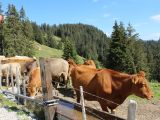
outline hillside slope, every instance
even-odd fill
[[[36,48],[34,57],[35,56],[36,58],[43,57],[49,57],[58,58],[62,58],[63,52],[62,50],[54,49],[56,48],[51,48],[47,46],[39,44],[40,43],[35,42],[34,45],[35,43],[35,48]],[[77,58],[78,56],[78,61],[79,63],[83,63],[84,58],[78,55]]]
[[[36,51],[35,52],[35,56],[36,58],[43,57],[52,57],[61,58],[63,54],[63,51],[61,50],[56,49],[48,47],[44,45],[38,44],[40,43],[35,42],[34,44],[35,44]]]

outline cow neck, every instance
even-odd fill
[[[132,75],[124,74],[124,76],[121,76],[117,77],[117,80],[118,82],[120,78],[121,82],[123,82],[123,83],[120,88],[121,89],[118,89],[114,91],[114,95],[117,95],[113,97],[113,98],[115,102],[120,104],[124,102],[124,101],[128,96],[132,94],[132,85],[133,87],[132,79]],[[117,85],[118,86],[119,86],[118,83],[117,81]]]
[[[77,66],[76,64],[72,63],[71,64],[69,63],[70,68],[69,69],[69,74],[72,75],[72,74],[75,70]]]

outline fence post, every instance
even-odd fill
[[[80,90],[81,100],[82,110],[82,114],[83,120],[86,120],[86,114],[84,101],[83,91],[83,87],[81,86],[80,85]]]
[[[13,74],[13,69],[11,65],[10,68],[11,79],[12,91],[14,94],[14,87]]]
[[[9,78],[9,68],[7,66],[7,71],[6,80],[6,84],[8,90]]]
[[[19,74],[18,67],[16,67],[16,79],[17,89],[17,93],[20,94],[20,85]]]
[[[18,96],[20,93],[20,86],[19,75],[19,71],[17,66],[16,69],[16,80],[17,92]],[[18,102],[20,102],[19,96],[18,98]]]
[[[135,120],[136,118],[136,112],[137,106],[137,102],[133,100],[130,100],[129,102],[128,111],[128,115],[127,120]]]
[[[23,83],[22,82],[23,86],[23,95],[26,96],[26,78],[24,74],[23,77],[22,81]],[[24,98],[24,105],[26,105],[26,100]]]
[[[52,89],[53,91],[52,81],[52,77],[50,71],[48,69],[50,66],[49,67],[45,58],[40,58],[39,60],[40,66],[42,86],[43,96],[43,100],[44,102],[50,100],[54,99],[53,98],[53,96]],[[56,111],[56,107],[54,106],[50,106],[44,105],[44,110],[45,120],[53,120],[55,116]]]

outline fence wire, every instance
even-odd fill
[[[97,98],[111,103],[117,105],[121,105],[119,104],[105,98],[103,98],[99,96],[93,94],[85,91],[83,89],[83,92]],[[76,88],[71,88],[72,90],[76,90],[80,92],[80,89]],[[64,85],[64,86],[66,85],[59,82],[53,81],[51,82],[53,82]]]

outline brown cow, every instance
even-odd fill
[[[34,69],[31,73],[29,78],[29,82],[27,86],[27,90],[29,98],[30,97],[34,97],[35,96],[37,92],[42,91],[41,88],[41,83],[40,68],[38,67]]]
[[[48,69],[46,69],[49,74],[50,72],[50,76],[52,80],[52,81],[54,84],[57,83],[63,83],[63,85],[67,82],[68,74],[69,65],[67,61],[61,58],[46,58],[46,62],[45,64],[47,68]],[[28,92],[30,97],[34,97],[36,93],[37,90],[38,92],[41,84],[40,71],[40,69],[38,68],[36,69],[31,72],[28,84],[27,89]]]
[[[38,63],[37,60],[32,59],[34,60],[32,61],[20,62],[21,68],[21,74],[24,75],[24,74],[28,76],[30,75],[31,71],[37,67],[38,67]]]
[[[85,60],[83,64],[76,64],[73,59],[69,59],[67,60],[69,64],[70,62],[75,64],[77,66],[87,66],[91,68],[96,68],[96,66],[93,60]]]
[[[96,66],[93,60],[86,60],[84,63],[84,65],[87,65],[92,68],[96,68]]]
[[[84,66],[76,66],[75,63],[73,63],[69,62],[70,66],[70,68],[69,70],[71,74],[72,82],[76,92],[77,98],[77,102],[80,102],[80,99],[79,86],[83,86],[84,91],[85,91],[94,95],[91,95],[86,93],[84,94],[84,98],[88,100],[95,100],[99,102],[101,106],[102,110],[107,111],[108,113],[108,108],[111,109],[111,112],[119,105],[123,103],[124,101],[129,95],[134,94],[139,97],[144,98],[151,99],[152,95],[150,88],[149,88],[147,80],[145,78],[145,74],[144,72],[140,72],[137,74],[135,74],[131,75],[122,73],[108,69],[101,69],[99,70],[91,68]],[[95,96],[99,96],[100,97],[95,97]],[[105,99],[100,99],[103,98]]]
[[[74,64],[74,66],[83,66],[93,68],[97,69],[96,68],[96,66],[93,60],[84,60],[86,61],[82,64],[76,64],[73,59],[69,59],[67,60],[69,64],[72,63],[70,64]],[[68,84],[72,85],[71,84],[71,80],[70,82],[71,79],[70,76],[70,72],[68,73],[69,75],[69,79]]]

